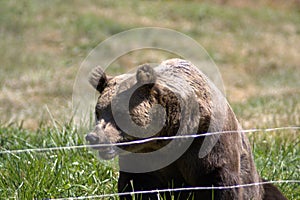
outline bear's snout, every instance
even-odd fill
[[[92,132],[88,133],[85,138],[87,142],[91,145],[96,145],[92,147],[92,148],[98,151],[99,157],[103,159],[108,160],[113,158],[117,155],[117,151],[115,146],[113,146],[109,145],[118,142],[117,139],[119,137],[117,131],[114,130],[110,124],[105,124],[101,121],[95,128]]]
[[[108,144],[108,142],[101,142],[98,135],[96,133],[92,132],[90,133],[88,133],[85,138],[91,145],[97,145],[94,147],[91,148],[98,150],[98,153],[101,158],[107,160],[114,158],[117,154],[117,152],[114,146],[100,146],[101,143],[102,144]],[[100,145],[98,147],[97,144],[98,144]]]
[[[99,137],[93,132],[89,133],[88,133],[85,138],[87,142],[88,141],[90,144],[94,145],[92,144],[98,144],[99,142]]]

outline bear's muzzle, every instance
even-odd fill
[[[85,138],[89,143],[91,145],[96,145],[93,147],[92,148],[96,150],[97,150],[100,158],[107,160],[114,158],[117,154],[116,147],[114,146],[97,146],[99,144],[109,144],[109,142],[105,141],[101,141],[99,137],[96,133],[92,132],[90,133],[88,133]]]

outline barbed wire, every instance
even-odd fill
[[[130,192],[116,193],[97,195],[88,196],[72,197],[62,198],[50,199],[53,200],[69,200],[74,199],[78,200],[83,199],[105,198],[112,197],[129,195],[142,194],[147,194],[158,193],[156,194],[167,192],[177,192],[186,191],[205,190],[217,190],[230,189],[234,189],[244,187],[258,186],[258,185],[286,183],[295,183],[300,184],[300,180],[278,180],[276,181],[270,181],[260,182],[245,184],[226,186],[221,186],[201,187],[189,187],[164,189],[160,189],[143,191],[136,191]]]
[[[114,143],[99,144],[87,145],[80,145],[66,146],[54,147],[36,148],[26,149],[6,150],[0,151],[0,155],[3,154],[13,154],[29,152],[43,152],[47,151],[66,150],[76,149],[87,148],[93,148],[119,146],[123,146],[137,144],[141,144],[153,141],[162,140],[183,139],[191,138],[195,138],[209,136],[222,134],[237,133],[246,133],[263,132],[267,132],[285,130],[300,130],[300,127],[295,126],[292,126],[288,127],[278,127],[276,128],[258,129],[238,130],[222,131],[213,132],[201,134],[181,135],[172,136],[164,137],[157,137],[149,138],[138,140],[126,142]]]

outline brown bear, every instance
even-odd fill
[[[96,125],[94,130],[85,137],[90,144],[113,144],[109,146],[94,146],[99,152],[99,156],[103,159],[111,159],[119,154],[120,172],[118,182],[118,193],[152,190],[151,193],[140,194],[133,197],[129,194],[120,196],[120,199],[177,199],[205,199],[230,200],[241,199],[248,200],[252,199],[259,200],[281,200],[286,199],[275,186],[271,184],[242,187],[227,189],[204,189],[194,190],[190,187],[211,187],[232,186],[262,182],[256,170],[249,142],[247,138],[242,132],[235,115],[226,100],[220,92],[200,70],[188,61],[180,59],[169,59],[154,67],[146,64],[139,67],[136,73],[119,75],[114,77],[107,76],[99,67],[94,69],[91,74],[90,81],[91,85],[100,93],[95,110],[96,120]],[[166,191],[159,193],[155,192],[156,189],[191,188],[183,191]],[[225,131],[225,133],[202,136],[204,133]]]

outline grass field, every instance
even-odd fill
[[[186,34],[193,38],[205,48],[218,66],[223,78],[227,97],[244,129],[292,126],[300,126],[300,1],[266,0],[244,3],[236,0],[222,1],[143,1],[52,1],[32,1],[0,1],[0,134],[0,151],[20,149],[80,145],[85,144],[84,136],[90,127],[75,127],[72,122],[72,87],[80,64],[92,49],[102,41],[110,36],[130,28],[152,26],[171,28]],[[14,198],[19,199],[41,199],[85,196],[114,193],[116,189],[118,168],[117,161],[99,161],[91,150],[84,148],[79,149],[5,154],[0,152],[0,199]],[[272,180],[285,180],[289,179],[300,180],[300,131],[283,130],[274,132],[261,132],[249,134],[258,170],[265,179]],[[138,63],[151,61],[148,55],[132,54],[115,61],[119,67],[110,72],[116,74],[131,69]],[[289,199],[300,199],[300,184],[280,184],[279,186]],[[157,52],[150,55],[160,59],[164,57]]]

